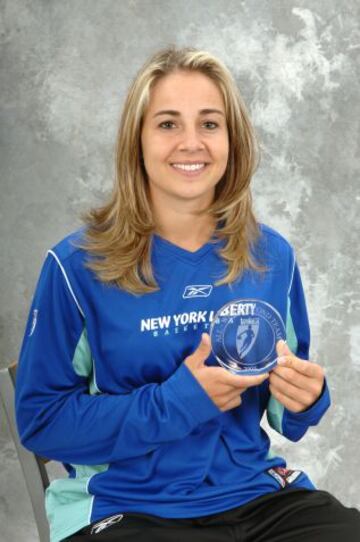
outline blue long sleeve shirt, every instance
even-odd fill
[[[263,275],[248,270],[232,285],[214,286],[225,271],[225,265],[218,253],[223,241],[208,242],[195,252],[190,252],[156,235],[152,236],[152,264],[160,290],[150,294],[136,295],[103,283],[84,264],[88,255],[75,244],[84,232],[80,228],[48,251],[42,268],[30,310],[20,354],[16,382],[16,417],[21,443],[41,456],[63,462],[69,477],[52,481],[46,492],[46,506],[52,542],[57,542],[93,522],[117,513],[140,512],[166,517],[191,517],[211,514],[235,507],[282,487],[276,468],[287,468],[285,459],[271,454],[269,437],[259,424],[264,413],[273,428],[292,441],[298,441],[311,425],[316,425],[331,403],[326,380],[320,398],[306,411],[294,413],[284,407],[270,394],[268,381],[244,391],[240,407],[222,413],[183,362],[198,346],[202,332],[208,332],[215,312],[228,301],[245,297],[265,301],[276,309],[285,323],[288,345],[299,358],[309,359],[310,330],[301,279],[293,248],[279,233],[261,224],[261,236],[253,250],[262,257],[268,269]],[[292,486],[315,488],[305,471],[288,478]],[[206,364],[217,365],[215,357],[211,354]]]

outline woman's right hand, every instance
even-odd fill
[[[183,361],[215,404],[221,411],[226,411],[235,408],[241,404],[241,394],[249,387],[259,385],[269,377],[268,373],[260,375],[235,375],[221,367],[210,367],[204,364],[211,352],[211,341],[210,337],[207,333],[203,333],[200,344],[194,352]]]

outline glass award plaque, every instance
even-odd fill
[[[286,340],[286,332],[284,323],[278,311],[269,303],[255,299],[237,299],[227,303],[217,311],[211,324],[210,333],[212,350],[219,364],[234,374],[248,375],[265,373],[276,366],[277,361],[276,342],[281,339]]]

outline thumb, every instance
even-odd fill
[[[278,356],[292,355],[292,352],[285,341],[283,340],[279,340],[276,345],[276,348]]]
[[[209,356],[211,352],[211,341],[210,336],[206,333],[202,333],[200,342],[197,348],[191,355],[186,358],[187,365],[193,367],[197,367],[203,365],[205,361]]]

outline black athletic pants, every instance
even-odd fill
[[[344,507],[336,498],[326,491],[291,488],[284,489],[265,495],[242,506],[224,512],[196,518],[176,519],[166,519],[151,515],[135,513],[120,514],[95,522],[64,540],[76,542],[215,542],[360,542],[360,513],[357,509]]]

